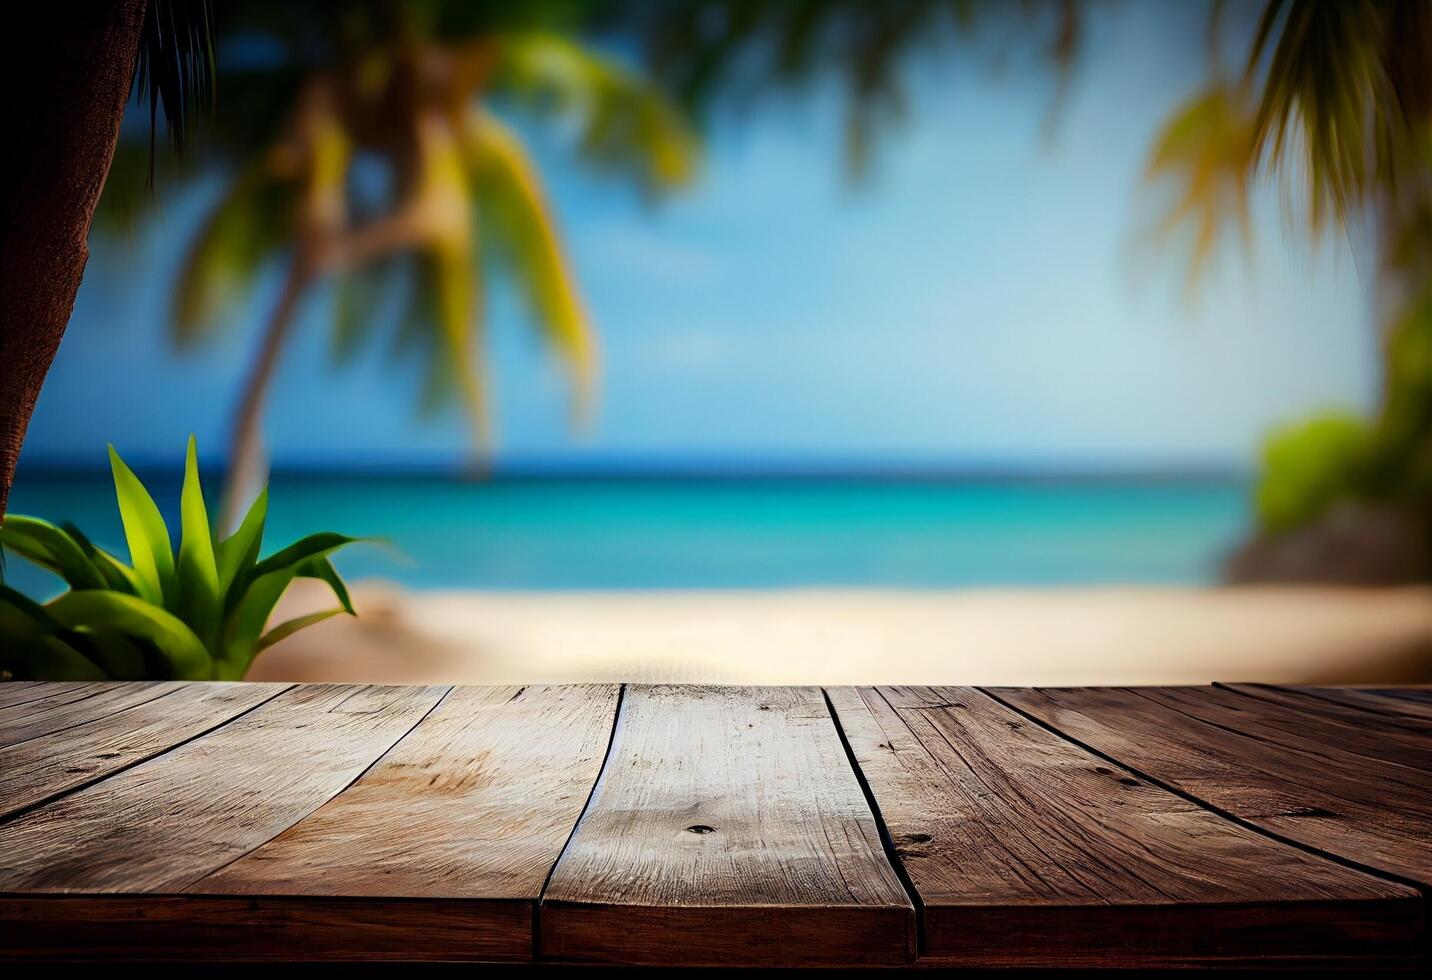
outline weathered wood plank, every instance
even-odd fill
[[[189,891],[213,896],[262,895],[311,900],[324,896],[364,900],[311,904],[323,914],[285,919],[281,944],[301,951],[311,942],[349,959],[375,947],[368,923],[389,913],[400,922],[421,922],[430,933],[446,920],[457,933],[438,942],[404,940],[409,959],[522,960],[532,956],[534,908],[545,881],[579,817],[599,771],[609,741],[620,690],[617,685],[596,686],[459,687],[355,784],[265,845],[189,886]],[[349,946],[340,927],[351,916]]]
[[[319,898],[175,896],[160,895],[0,896],[0,960],[269,961],[299,963],[322,974],[323,963],[421,960],[485,962],[530,958],[534,907],[529,903],[500,903],[482,910],[483,928],[473,929],[473,903],[462,899],[403,903],[389,900]],[[509,936],[526,937],[522,955],[513,949]]]
[[[186,740],[214,728],[276,696],[290,685],[270,684],[193,683],[171,689],[159,697],[98,717],[90,722],[0,748],[0,819],[158,754]]]
[[[883,853],[878,831],[819,689],[804,688],[639,687],[628,688],[607,764],[578,827],[553,874],[541,907],[540,953],[555,960],[670,965],[853,965],[905,963],[914,953],[914,908]]]
[[[1351,870],[1256,833],[1106,762],[971,688],[840,688],[827,691],[923,908],[925,962],[980,967],[1260,965],[1355,958],[1384,961],[1413,955],[1422,913],[1417,891]]]
[[[990,693],[1063,733],[1162,782],[1274,834],[1346,860],[1432,887],[1432,776],[1420,770],[1377,761],[1308,739],[1295,747],[1271,743],[1234,725],[1211,721],[1186,708],[1173,708],[1159,697],[1166,689],[1113,688],[1029,689],[996,688]]]
[[[82,697],[101,686],[99,682],[8,681],[0,683],[0,710],[42,699],[58,693],[69,692],[75,697]]]
[[[1424,715],[1418,711],[1419,705],[1353,689],[1302,687],[1288,687],[1260,684],[1220,683],[1217,687],[1263,701],[1289,711],[1313,715],[1325,723],[1331,722],[1350,727],[1362,733],[1386,732],[1399,739],[1426,748],[1432,745],[1432,709]]]
[[[0,710],[0,747],[59,732],[83,724],[93,722],[115,712],[159,698],[183,686],[183,682],[121,682],[115,683],[56,684],[53,689],[37,699],[20,699],[17,703]]]
[[[1396,699],[1400,701],[1412,701],[1419,705],[1432,705],[1432,684],[1425,685],[1406,685],[1393,688],[1383,687],[1373,687],[1367,689],[1368,693]]]
[[[1361,724],[1351,724],[1332,715],[1331,706],[1316,699],[1304,699],[1293,705],[1277,703],[1271,699],[1253,697],[1218,687],[1144,688],[1143,694],[1177,713],[1185,714],[1213,725],[1232,728],[1271,747],[1296,752],[1315,751],[1323,757],[1340,760],[1344,765],[1391,764],[1432,772],[1432,738],[1381,723],[1374,716],[1365,716]]]
[[[273,838],[339,792],[408,731],[443,695],[447,688],[405,687],[297,686],[216,731],[0,826],[0,893],[175,892]]]
[[[1305,686],[1273,688],[1268,685],[1225,685],[1243,690],[1256,689],[1260,691],[1277,690],[1315,698],[1321,701],[1375,714],[1391,722],[1420,731],[1432,726],[1432,692],[1418,689],[1362,688]]]

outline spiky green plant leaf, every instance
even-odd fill
[[[212,535],[198,470],[196,442],[192,434],[187,445],[185,471],[181,495],[181,540],[177,569],[178,608],[183,619],[192,624],[207,624],[210,629],[217,627],[221,610],[221,596],[219,574],[215,557]]]
[[[344,608],[334,608],[309,614],[289,620],[265,632],[256,642],[254,646],[255,654],[307,627],[345,612]]]
[[[336,569],[328,558],[321,556],[309,559],[296,566],[295,576],[320,580],[328,584],[341,605],[341,610],[349,615],[357,615],[345,584]]]
[[[307,560],[328,555],[337,550],[360,539],[333,532],[319,532],[305,537],[255,564],[249,572],[250,581],[274,572],[291,570]]]
[[[161,513],[143,484],[110,444],[108,449],[121,519],[130,553],[130,561],[138,576],[143,598],[160,606],[174,599],[174,563],[172,545]]]
[[[140,646],[127,635],[103,625],[96,627],[79,627],[74,630],[74,645],[87,647],[90,652],[90,657],[101,669],[107,678],[113,680],[140,680],[145,678],[147,669],[144,653]]]
[[[103,588],[108,584],[102,571],[96,567],[79,543],[65,530],[41,519],[19,515],[8,516],[0,529],[0,547],[7,549],[58,575],[72,588],[82,589]]]
[[[224,596],[226,609],[233,605],[229,600],[233,584],[240,570],[256,564],[261,546],[267,513],[268,491],[266,486],[254,500],[239,527],[233,534],[221,541],[217,547],[218,581],[220,594]]]
[[[105,672],[93,661],[66,639],[64,627],[41,606],[21,593],[0,582],[0,635],[5,641],[0,647],[0,670],[12,677],[43,678],[53,680],[105,680]]]
[[[6,637],[22,637],[55,636],[65,628],[38,603],[0,581],[0,628],[4,628]]]
[[[73,525],[67,523],[64,527],[67,532],[83,549],[104,577],[108,588],[137,595],[141,594],[142,584],[135,570],[104,549],[94,545]]]
[[[138,638],[152,644],[167,667],[169,676],[178,679],[196,680],[209,679],[212,674],[209,652],[194,631],[176,616],[157,605],[139,597],[108,590],[68,591],[46,605],[48,614],[69,629],[107,630]]]
[[[267,510],[267,489],[261,492],[236,534],[216,544],[202,493],[195,441],[190,437],[180,504],[182,532],[177,567],[169,550],[168,531],[146,489],[111,448],[111,462],[127,538],[139,568],[131,568],[93,544],[78,529],[11,514],[0,539],[17,554],[67,577],[72,589],[43,606],[0,583],[0,676],[33,679],[241,679],[257,653],[304,627],[341,612],[355,613],[347,589],[328,555],[357,539],[333,533],[312,534],[260,562],[258,558]],[[298,576],[327,582],[341,607],[295,619],[263,631],[285,589]]]
[[[242,669],[253,655],[255,646],[276,604],[295,576],[294,569],[291,566],[256,577],[248,584],[226,621],[223,643],[218,658],[220,675]]]

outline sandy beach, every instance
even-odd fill
[[[254,680],[501,683],[622,681],[787,684],[883,683],[1041,685],[1208,683],[1215,680],[1290,683],[1402,683],[1432,681],[1432,588],[1373,590],[1297,588],[1182,589],[1117,587],[1092,589],[919,591],[825,590],[570,593],[404,592],[384,583],[363,582],[353,589],[359,618],[338,617],[297,635],[262,654],[249,675]],[[333,604],[322,586],[304,580],[285,597],[275,621]]]

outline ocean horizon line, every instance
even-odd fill
[[[1247,483],[1255,474],[1248,468],[1214,464],[1133,465],[1129,464],[1058,465],[1045,463],[967,462],[936,464],[831,461],[779,463],[760,461],[621,461],[568,463],[519,461],[492,464],[414,463],[390,461],[281,463],[270,468],[272,477],[282,480],[366,479],[422,482],[507,483],[651,482],[656,483],[793,483],[816,482],[949,484],[1017,482],[1024,483]],[[22,462],[16,474],[17,483],[108,478],[109,467],[67,459]],[[182,464],[141,457],[126,460],[138,473],[162,477],[182,474]],[[200,460],[206,479],[222,476],[226,469],[217,459]]]

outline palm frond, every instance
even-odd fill
[[[914,52],[942,50],[973,37],[978,30],[1001,27],[1053,65],[1058,86],[1053,103],[1060,102],[1083,42],[1084,5],[1076,0],[1024,0],[1018,3],[992,3],[979,0],[906,0],[878,3],[865,0],[659,0],[636,1],[623,6],[642,38],[652,70],[688,110],[702,116],[721,95],[742,109],[773,92],[802,89],[824,77],[838,82],[844,91],[846,167],[857,177],[865,170],[875,136],[903,116],[907,101],[905,63]]]
[[[1279,169],[1292,152],[1306,171],[1309,219],[1315,229],[1330,219],[1344,220],[1367,199],[1378,180],[1394,179],[1401,166],[1407,127],[1388,115],[1399,105],[1386,54],[1407,42],[1389,35],[1389,5],[1364,0],[1328,3],[1309,0],[1272,0],[1265,9],[1251,46],[1247,74],[1250,81],[1261,81],[1261,93],[1254,125],[1254,139],[1260,157],[1270,168]]]
[[[333,323],[329,352],[332,362],[337,365],[349,364],[362,346],[373,338],[385,314],[391,314],[391,300],[404,266],[395,256],[384,256],[373,261],[360,272],[349,271],[340,274],[333,284]]]
[[[657,86],[635,71],[563,37],[540,33],[501,34],[496,40],[497,61],[491,82],[493,93],[528,110],[573,119],[579,131],[578,147],[588,163],[632,176],[649,192],[658,192],[685,184],[694,175],[697,157],[697,138],[676,107]]]
[[[236,177],[214,206],[189,245],[172,296],[174,341],[183,347],[200,339],[232,302],[252,285],[265,262],[290,242],[292,201],[295,190],[290,182],[276,179],[261,160]]]
[[[216,66],[213,38],[213,17],[208,0],[150,0],[146,8],[136,67],[135,82],[138,95],[149,103],[151,163],[159,115],[161,111],[174,149],[182,153],[189,145],[194,127],[201,111],[211,107]]]
[[[492,115],[478,110],[470,116],[464,135],[464,146],[474,188],[479,222],[483,230],[484,254],[502,262],[504,270],[517,280],[531,313],[533,323],[563,359],[573,379],[579,410],[586,407],[596,374],[596,352],[591,325],[558,236],[555,220],[546,202],[537,170],[514,133]]]
[[[477,445],[484,450],[490,446],[491,424],[486,395],[487,380],[481,360],[483,324],[480,300],[482,287],[479,264],[470,255],[445,257],[435,249],[420,249],[409,255],[411,274],[407,302],[394,333],[390,353],[392,360],[416,361],[421,372],[417,410],[420,417],[429,418],[459,402],[467,416]]]
[[[1196,285],[1227,225],[1236,225],[1246,248],[1251,246],[1250,190],[1255,171],[1254,126],[1251,107],[1241,87],[1217,81],[1180,107],[1159,132],[1145,170],[1146,181],[1162,186],[1168,193],[1168,205],[1152,229],[1155,238],[1165,241],[1184,231],[1190,243],[1189,286]]]

